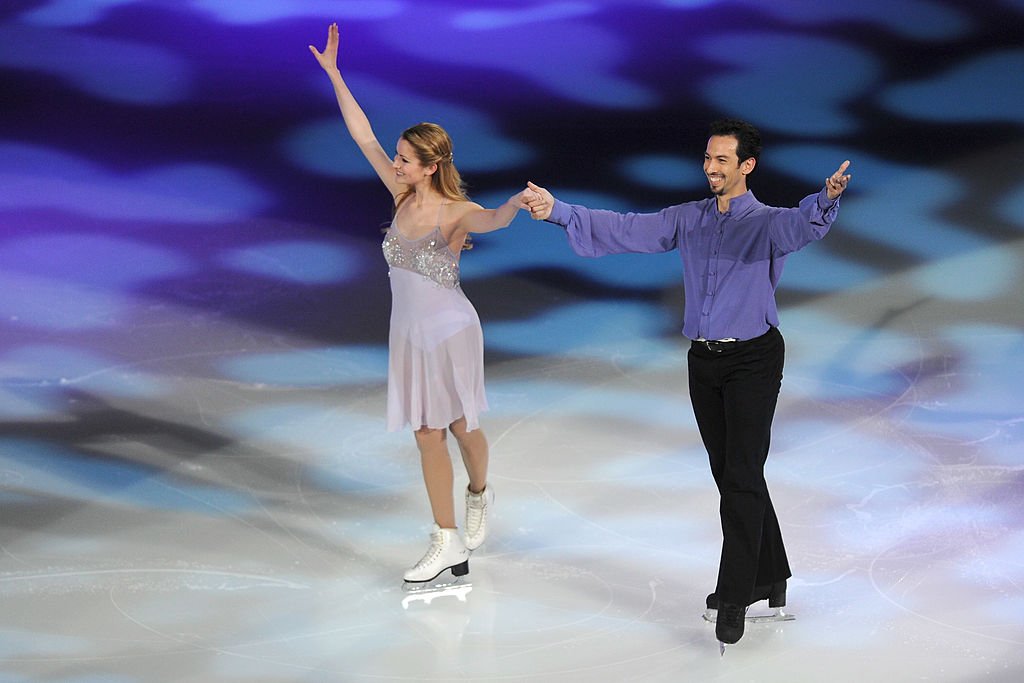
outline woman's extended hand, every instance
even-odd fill
[[[337,57],[339,38],[337,23],[332,23],[329,28],[327,43],[323,52],[318,51],[312,44],[308,46],[322,68],[326,71],[337,69]]]

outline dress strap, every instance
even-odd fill
[[[444,207],[448,202],[447,198],[443,199],[439,208],[438,215],[436,221],[436,226],[440,229],[440,222]]]

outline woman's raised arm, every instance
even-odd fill
[[[402,191],[396,182],[391,158],[384,150],[378,141],[367,117],[344,81],[337,65],[337,59],[339,36],[337,24],[333,23],[329,28],[327,43],[322,53],[312,45],[308,47],[330,79],[345,123],[349,133],[382,181],[394,197]]]

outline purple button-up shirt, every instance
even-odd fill
[[[616,253],[657,253],[678,249],[682,258],[685,299],[683,334],[692,339],[753,339],[779,324],[775,293],[787,255],[826,235],[838,212],[839,199],[830,200],[825,189],[803,199],[797,208],[766,207],[749,192],[731,199],[729,211],[720,214],[715,197],[668,207],[654,214],[620,213],[567,204],[556,199],[548,221],[565,227],[572,249],[581,256],[594,257]]]

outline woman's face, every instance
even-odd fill
[[[400,138],[397,145],[397,149],[393,164],[396,175],[396,181],[401,184],[416,185],[430,177],[436,171],[437,165],[424,166],[416,156],[414,147],[404,138]]]

